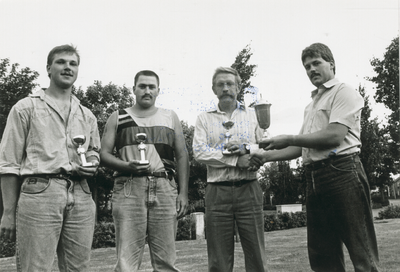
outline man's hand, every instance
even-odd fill
[[[267,151],[267,150],[282,149],[292,145],[293,139],[293,135],[281,135],[268,139],[262,139],[260,143],[261,144],[268,145],[263,149]]]
[[[7,212],[5,210],[1,219],[0,230],[0,238],[2,237],[7,240],[8,239],[12,241],[16,241],[16,213],[14,212]]]
[[[188,208],[188,198],[187,194],[179,194],[176,200],[177,217],[178,219],[186,215]]]
[[[234,141],[229,141],[224,147],[224,149],[232,153],[228,154],[224,154],[227,155],[243,155],[247,152],[244,149],[244,145],[239,143],[240,142]]]
[[[148,164],[140,164],[140,161],[138,160],[130,160],[128,163],[129,168],[131,173],[138,174],[150,174],[150,163]]]
[[[92,160],[94,161],[91,161],[93,166],[86,167],[80,166],[78,166],[76,170],[79,176],[84,177],[92,177],[97,171],[99,164],[100,163],[96,160]]]

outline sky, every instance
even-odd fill
[[[304,107],[310,102],[310,93],[314,88],[307,77],[301,61],[301,51],[312,43],[320,42],[329,46],[333,53],[336,64],[336,78],[357,88],[364,86],[371,101],[375,91],[372,83],[365,78],[375,76],[370,60],[374,58],[381,58],[392,40],[399,35],[399,0],[212,0],[152,0],[148,1],[92,0],[72,0],[67,2],[58,0],[0,0],[0,59],[9,58],[11,63],[19,63],[21,67],[28,67],[40,74],[37,82],[40,88],[48,87],[49,81],[46,71],[46,61],[48,53],[53,47],[64,44],[72,44],[78,47],[81,58],[79,75],[75,85],[85,90],[97,80],[104,85],[111,83],[132,88],[134,75],[140,70],[149,69],[159,74],[161,91],[157,101],[157,106],[174,110],[181,119],[194,126],[197,115],[218,102],[211,88],[211,80],[216,67],[231,66],[239,52],[249,44],[253,54],[248,63],[257,65],[256,74],[251,80],[252,85],[257,88],[262,97],[271,103],[271,135],[298,133],[302,123]],[[373,115],[384,122],[386,112],[383,106],[372,101]]]

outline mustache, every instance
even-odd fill
[[[153,97],[153,96],[149,94],[146,94],[142,96],[142,98],[146,98],[147,97],[152,99]]]
[[[317,73],[312,73],[310,77],[311,77],[311,78],[315,76],[319,76],[321,74]]]

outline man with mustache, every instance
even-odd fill
[[[44,90],[40,90],[18,102],[10,111],[0,147],[0,164],[1,184],[5,211],[1,220],[0,235],[13,240],[16,232],[16,259],[18,271],[51,271],[55,255],[57,252],[59,271],[88,271],[95,221],[95,204],[86,180],[96,173],[99,162],[100,139],[97,127],[97,119],[72,93],[72,87],[78,76],[80,57],[75,47],[68,45],[54,47],[49,53],[47,63],[47,72],[50,79],[50,86]],[[77,151],[78,145],[74,140],[75,135],[85,139],[83,146],[86,152],[84,160]],[[90,166],[81,166],[85,162]]]
[[[262,162],[253,168],[249,168],[249,151],[244,147],[248,144],[254,144],[262,138],[263,132],[258,125],[254,109],[248,108],[237,100],[237,96],[240,90],[241,79],[237,71],[231,68],[220,67],[216,70],[212,79],[212,89],[219,101],[218,106],[198,115],[196,123],[193,142],[193,150],[195,159],[199,162],[206,164],[207,168],[206,207],[206,221],[208,260],[209,272],[228,272],[233,270],[234,258],[234,230],[236,222],[245,257],[245,263],[246,271],[267,271],[264,238],[263,193],[257,180],[256,171]],[[229,143],[225,144],[226,137],[230,137]],[[228,129],[230,135],[226,135]]]
[[[345,271],[343,251],[343,242],[347,248],[354,267],[355,271],[378,271],[378,250],[372,215],[369,183],[358,155],[361,146],[360,135],[360,114],[365,102],[356,90],[335,78],[335,62],[331,51],[325,44],[315,43],[304,49],[301,56],[304,68],[312,84],[318,88],[311,92],[312,101],[305,109],[304,121],[299,135],[282,135],[261,141],[268,145],[265,152],[257,152],[252,154],[253,158],[260,159],[264,162],[280,160],[290,160],[302,156],[307,182],[307,228],[309,261],[313,271]]]
[[[177,218],[186,214],[188,206],[188,187],[189,169],[188,154],[180,121],[174,111],[156,107],[155,102],[160,90],[158,75],[152,71],[146,70],[136,73],[133,90],[137,103],[132,107],[114,112],[107,121],[102,141],[101,160],[104,165],[116,170],[113,194],[113,215],[116,232],[116,242],[117,260],[115,271],[123,271],[130,272],[139,270],[146,239],[146,233],[150,252],[151,260],[154,271],[179,271],[175,266],[176,257],[175,244],[177,225]],[[177,173],[179,188],[175,184],[175,173]],[[113,155],[116,147],[117,156]]]

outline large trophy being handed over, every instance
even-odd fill
[[[86,141],[86,136],[84,135],[78,135],[74,137],[73,138],[74,142],[79,145],[78,146],[77,151],[80,156],[83,168],[84,167],[89,167],[94,166],[92,162],[87,162],[86,159],[86,155],[85,157],[86,152],[85,147],[84,149],[83,145]]]
[[[149,162],[145,157],[145,151],[147,148],[147,146],[143,143],[146,141],[147,137],[148,136],[144,133],[138,133],[135,138],[138,143],[139,143],[138,148],[140,153],[141,159],[139,162],[140,165],[145,165],[149,164]]]
[[[260,96],[260,100],[255,102],[253,106],[255,109],[257,120],[259,125],[264,131],[263,138],[267,138],[268,136],[267,129],[269,128],[270,124],[270,110],[271,104],[266,101],[262,99],[261,94]],[[267,144],[259,143],[261,144],[253,145],[246,145],[246,148],[250,150],[253,149],[263,148],[269,145]]]
[[[270,110],[271,104],[264,100],[263,101],[262,97],[260,93],[260,100],[256,102],[254,106],[256,113],[257,120],[260,127],[260,128],[264,129],[263,139],[268,137],[267,129],[269,128],[270,124]]]

